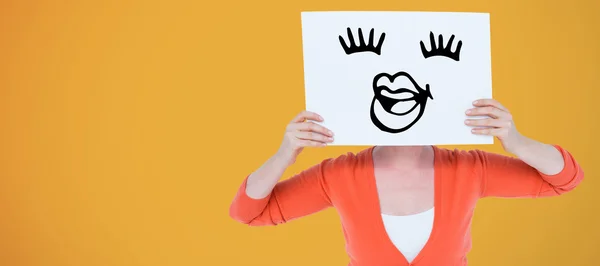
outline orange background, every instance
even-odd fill
[[[0,265],[15,266],[301,265],[343,265],[347,263],[340,223],[332,209],[277,227],[253,228],[238,224],[228,217],[228,207],[242,179],[271,155],[279,145],[285,124],[304,107],[300,12],[310,10],[410,10],[491,12],[494,97],[511,109],[520,132],[544,142],[561,144],[575,155],[586,171],[586,179],[575,191],[558,198],[540,199],[486,199],[479,203],[473,226],[474,249],[469,255],[470,265],[596,265],[600,242],[600,228],[597,155],[599,122],[600,2],[593,0],[551,1],[534,0],[456,1],[174,1],[1,1],[0,12]],[[305,151],[286,175],[292,174],[325,158],[365,147],[331,147]],[[456,146],[462,149],[479,148],[494,152],[503,152],[499,143],[486,146]]]

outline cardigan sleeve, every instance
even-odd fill
[[[250,198],[246,193],[246,187],[248,176],[246,176],[238,190],[230,206],[229,213],[230,217],[241,223],[252,226],[271,226],[285,223],[294,219],[302,217],[328,208],[333,205],[329,196],[329,191],[331,187],[335,186],[334,182],[339,179],[344,162],[342,157],[334,159],[330,158],[323,161],[288,178],[277,183],[271,193],[265,197],[260,199]]]
[[[480,151],[476,151],[476,160],[481,178],[481,197],[522,198],[532,198],[557,196],[573,190],[584,179],[584,173],[581,167],[570,153],[558,145],[553,145],[562,155],[564,162],[564,167],[559,173],[552,175],[547,175],[528,165],[520,159],[502,155]]]

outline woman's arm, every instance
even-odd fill
[[[555,175],[561,172],[565,166],[565,159],[559,149],[552,145],[539,142],[523,136],[518,136],[518,144],[511,152],[521,160],[538,171],[542,174],[549,176]],[[567,159],[572,159],[569,154]]]
[[[268,196],[281,178],[288,166],[286,161],[283,157],[276,154],[269,159],[258,169],[247,177],[245,191],[248,196],[253,199],[262,199]]]
[[[267,179],[274,177],[280,166],[276,166],[277,159],[266,163],[262,169],[277,169],[258,180],[256,172],[247,177],[242,183],[230,207],[229,213],[234,220],[252,226],[268,226],[280,224],[323,210],[332,206],[329,196],[330,188],[336,186],[332,183],[337,181],[341,169],[339,165],[344,164],[342,156],[336,159],[327,159],[285,180],[279,182]],[[254,183],[252,188],[250,182]],[[271,190],[267,188],[273,186]]]
[[[523,158],[506,156],[498,154],[479,151],[475,151],[476,172],[481,181],[481,197],[522,198],[532,198],[557,196],[573,190],[584,178],[583,170],[570,153],[558,145],[550,145],[538,143]]]
[[[516,129],[510,112],[497,101],[490,99],[484,99],[474,102],[474,108],[467,111],[467,115],[472,116],[484,115],[490,117],[485,119],[467,119],[465,123],[474,127],[472,131],[475,134],[490,135],[498,138],[507,152],[514,154],[516,158],[479,151],[475,151],[476,170],[482,178],[482,197],[494,196],[499,197],[539,197],[559,195],[572,190],[581,182],[584,176],[583,171],[571,154],[559,146],[546,144],[534,140],[521,135]]]
[[[327,195],[326,181],[336,175],[335,170],[329,172],[331,159],[326,160],[284,181],[279,182],[287,167],[294,163],[299,153],[307,146],[322,147],[332,140],[332,133],[327,129],[311,121],[324,121],[321,117],[314,113],[305,111],[297,115],[286,128],[286,132],[282,143],[277,153],[269,159],[258,169],[244,179],[230,207],[229,213],[232,218],[245,224],[257,226],[279,224],[329,207],[331,203]]]

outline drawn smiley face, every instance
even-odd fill
[[[409,73],[402,71],[393,74],[387,73],[380,73],[374,76],[372,80],[373,97],[370,108],[370,117],[373,124],[382,131],[390,133],[400,133],[405,131],[415,125],[424,114],[428,101],[434,99],[429,84],[420,85]],[[374,40],[374,29],[370,30],[368,41],[366,41],[360,28],[358,30],[358,46],[355,41],[351,29],[347,28],[347,36],[349,44],[347,44],[343,37],[339,35],[339,40],[344,52],[348,55],[356,53],[370,52],[379,56],[385,39],[385,33],[381,34],[376,44]],[[455,61],[460,61],[460,53],[462,46],[462,41],[458,41],[454,52],[451,49],[455,36],[453,35],[449,38],[448,44],[444,46],[443,36],[439,35],[438,45],[437,46],[433,32],[429,32],[431,50],[427,50],[422,40],[420,43],[420,51],[425,59],[435,56],[441,56],[446,57]]]

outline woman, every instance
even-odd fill
[[[468,151],[442,149],[435,146],[418,146],[406,147],[384,146],[370,147],[356,154],[351,153],[328,159],[285,180],[279,181],[286,168],[290,166],[304,147],[321,147],[332,141],[333,133],[312,121],[324,121],[318,114],[305,111],[298,115],[287,127],[283,142],[278,152],[243,181],[230,208],[230,216],[239,222],[253,226],[264,226],[280,224],[332,207],[336,209],[341,219],[351,266],[387,266],[429,265],[444,266],[467,265],[466,256],[471,247],[470,228],[474,208],[478,199],[486,197],[527,197],[531,198],[557,196],[572,190],[582,181],[584,173],[572,155],[558,145],[548,145],[528,138],[518,133],[508,110],[495,100],[484,99],[474,102],[474,108],[467,111],[467,116],[487,116],[487,119],[466,119],[465,123],[471,127],[474,134],[492,135],[498,138],[507,152],[514,154],[516,158],[476,150]]]

